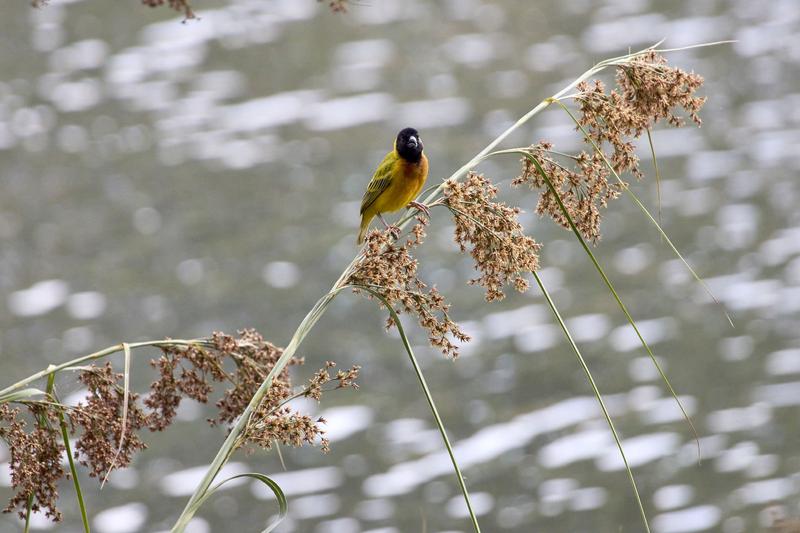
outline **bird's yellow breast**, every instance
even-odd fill
[[[428,161],[424,153],[419,162],[414,163],[398,158],[395,162],[392,171],[393,178],[387,190],[376,200],[374,207],[376,213],[392,212],[403,208],[418,195],[426,180],[428,172]]]

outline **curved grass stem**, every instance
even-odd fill
[[[100,485],[101,491],[115,467],[117,461],[123,449],[127,427],[128,412],[129,406],[130,384],[130,374],[131,352],[129,343],[122,343],[124,356],[123,391],[123,401],[120,438],[117,450],[106,473],[103,478]]]
[[[71,448],[66,420],[64,415],[63,408],[57,410],[61,435],[65,453],[66,454],[71,475],[81,516],[82,523],[85,533],[90,533],[90,529],[87,511],[78,475]],[[48,375],[47,394],[51,396],[56,405],[60,406],[62,405],[55,390],[55,381],[56,371]]]
[[[597,385],[589,368],[559,312],[538,274],[533,272],[534,279],[535,279],[552,312],[576,356],[581,367],[586,375],[590,385],[600,406],[602,413],[611,431],[625,466],[626,471],[635,496],[638,508],[646,530],[649,533],[650,529],[648,521],[638,489],[629,463],[622,444],[621,439],[617,431]]]
[[[650,148],[655,174],[657,198],[657,205],[658,221],[660,225],[663,224],[662,218],[661,201],[661,176],[659,168],[654,145],[651,133],[650,128],[646,128],[648,143]]]
[[[279,510],[277,518],[267,525],[260,533],[270,533],[284,520],[288,513],[288,503],[285,495],[283,491],[277,483],[266,475],[258,473],[244,473],[232,476],[218,483],[205,492],[202,497],[195,501],[190,511],[185,518],[186,524],[196,512],[217,490],[230,481],[247,477],[259,481],[272,491],[279,505]]]
[[[576,237],[614,299],[625,316],[654,365],[668,390],[676,402],[692,432],[698,449],[698,459],[700,455],[699,436],[689,415],[667,376],[642,334],[632,316],[611,282],[583,237],[566,207],[552,181],[537,159],[529,151],[522,149],[511,149],[495,152],[495,154],[516,154],[524,156],[536,167],[537,171],[542,177],[556,200],[573,233]]]
[[[480,527],[472,505],[467,487],[448,437],[442,420],[434,401],[431,393],[399,317],[394,309],[382,295],[374,289],[363,286],[352,286],[368,292],[380,300],[388,310],[392,319],[397,327],[401,339],[432,413],[451,461],[461,489],[475,533],[480,533]]]
[[[32,509],[34,501],[34,495],[32,494],[28,496],[26,508],[24,528],[23,529],[23,533],[29,533],[30,529],[30,524],[32,512]]]
[[[127,344],[129,349],[152,346],[158,347],[204,345],[208,343],[208,339],[199,338],[197,339],[184,340],[178,339],[169,339],[145,341],[130,343],[120,343],[91,354],[85,355],[57,365],[50,365],[45,369],[29,376],[1,390],[0,391],[0,399],[6,396],[10,393],[33,382],[46,377],[52,373],[67,369],[71,369],[85,362],[100,359],[116,353],[125,351],[124,344]]]

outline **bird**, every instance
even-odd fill
[[[396,136],[393,149],[383,159],[375,171],[363,196],[360,209],[361,220],[357,243],[359,245],[363,244],[371,220],[377,215],[387,228],[391,228],[383,218],[382,213],[393,212],[405,207],[417,208],[429,216],[428,207],[414,200],[422,188],[427,178],[429,165],[419,133],[416,129],[408,127],[401,130]]]

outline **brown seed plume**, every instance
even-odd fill
[[[424,229],[427,222],[419,216],[407,239],[402,243],[395,241],[391,230],[380,231],[374,229],[367,237],[367,243],[364,256],[356,266],[348,279],[347,284],[369,288],[380,294],[398,313],[405,312],[416,317],[420,325],[427,330],[430,343],[442,351],[445,356],[458,357],[458,345],[453,341],[466,342],[470,339],[449,316],[450,306],[435,287],[428,287],[418,276],[418,261],[411,256],[411,251],[423,242],[425,235]],[[394,323],[391,317],[387,320],[387,327],[391,327]],[[374,298],[367,291],[367,298]]]
[[[503,286],[510,284],[520,292],[526,291],[530,285],[525,275],[538,269],[538,255],[541,245],[532,238],[525,235],[517,217],[521,211],[518,207],[510,207],[501,202],[494,201],[497,195],[497,188],[488,178],[471,171],[463,182],[448,179],[443,188],[443,201],[453,214],[456,227],[454,237],[462,252],[469,250],[480,276],[469,282],[486,288],[486,301],[502,300],[505,296]]]

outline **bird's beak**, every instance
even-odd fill
[[[417,138],[418,137],[412,136],[408,138],[408,143],[411,147],[415,148],[418,146],[419,142]]]

